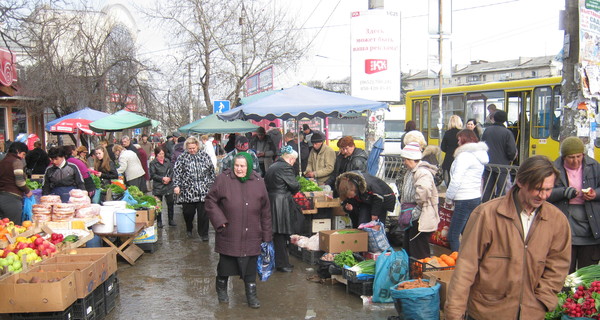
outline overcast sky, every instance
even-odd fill
[[[565,0],[453,0],[452,64],[467,64],[473,60],[497,61],[532,56],[556,55],[562,47],[563,31],[558,30],[559,11],[564,9]],[[272,0],[267,2],[269,6],[282,6],[291,12],[304,31],[306,40],[311,46],[307,59],[294,70],[276,70],[275,87],[287,87],[303,81],[314,80],[340,80],[350,75],[350,13],[354,11],[367,10],[369,0],[304,0],[300,1],[280,0]],[[427,67],[428,23],[428,0],[385,0],[386,9],[400,11],[402,19],[401,63],[402,71],[423,70]],[[167,44],[156,33],[156,29],[148,26],[136,13],[132,6],[128,6],[138,21],[140,32],[138,39],[142,47],[142,53],[160,55]],[[148,0],[113,0],[125,3],[144,4]]]

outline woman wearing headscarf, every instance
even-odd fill
[[[178,157],[174,165],[174,177],[173,181],[174,189],[174,193],[178,195],[178,203],[182,204],[183,213],[188,237],[192,237],[192,233],[194,216],[198,213],[197,222],[197,231],[202,241],[208,241],[209,222],[204,208],[206,195],[207,195],[215,179],[215,169],[208,154],[200,149],[200,143],[196,137],[190,137],[185,140],[184,146],[185,151]]]
[[[260,308],[260,303],[257,297],[256,277],[257,273],[257,259],[261,249],[261,242],[270,242],[272,238],[272,227],[270,202],[263,178],[253,170],[252,156],[245,152],[240,152],[234,158],[233,168],[226,168],[215,180],[206,199],[206,211],[215,230],[215,252],[219,253],[220,257],[217,268],[216,289],[219,302],[228,303],[227,285],[229,276],[239,275],[244,281],[248,306],[252,308]]]
[[[289,256],[286,243],[292,233],[296,233],[293,216],[296,214],[297,206],[292,196],[300,190],[299,182],[296,180],[293,167],[298,157],[298,153],[290,146],[284,146],[280,151],[281,156],[270,166],[265,175],[265,182],[269,197],[272,216],[272,221],[273,237],[275,256],[275,265],[277,270],[283,272],[292,272],[293,265],[289,264]]]
[[[401,190],[401,201],[403,209],[412,208],[412,226],[406,230],[404,238],[404,248],[410,256],[419,259],[425,258],[430,256],[430,250],[428,241],[432,233],[436,231],[440,220],[438,212],[438,192],[434,182],[434,176],[437,171],[436,167],[424,161],[421,161],[422,155],[420,147],[418,143],[410,142],[402,150],[400,154],[407,169]]]

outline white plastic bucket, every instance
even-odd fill
[[[136,211],[131,209],[117,209],[116,212],[117,231],[120,233],[133,233],[135,229]]]
[[[117,219],[116,215],[116,211],[120,209],[126,209],[127,202],[125,201],[105,201],[104,203],[103,201],[103,206],[111,206],[115,208],[115,210],[113,216],[114,225],[116,228],[116,223]]]
[[[98,223],[92,226],[92,230],[96,233],[110,233],[114,232],[115,223],[114,218],[115,220],[115,207],[109,206],[102,206],[100,209],[100,218],[102,223]]]

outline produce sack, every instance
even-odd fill
[[[269,277],[270,277],[275,266],[275,259],[274,261],[275,256],[274,251],[273,242],[262,242],[261,245],[261,253],[258,257],[257,262],[257,271],[261,281],[267,281]]]
[[[441,285],[437,283],[432,287],[397,290],[395,289],[396,285],[391,288],[391,295],[394,301],[399,316],[404,319],[419,320],[440,319],[439,310],[440,297],[439,292]],[[408,280],[412,282],[416,280]],[[427,282],[429,280],[422,280]]]
[[[22,215],[21,219],[23,220],[21,221],[28,221],[26,220],[32,221],[33,215],[33,210],[32,212],[33,205],[37,203],[36,202],[35,198],[32,194],[32,196],[26,197],[24,199]]]
[[[417,205],[415,204],[417,203],[402,203],[401,206],[401,210],[399,215],[398,216],[398,226],[400,230],[405,231],[411,227],[412,225],[412,215],[413,211]]]
[[[394,251],[391,247],[383,252],[376,260],[375,277],[373,285],[373,294],[372,301],[378,303],[389,303],[393,302],[390,291],[393,286],[401,282],[409,279],[409,258],[405,250]],[[389,255],[385,254],[390,251]]]
[[[449,206],[444,203],[439,205],[439,211],[440,221],[436,231],[432,233],[429,242],[443,247],[450,248],[450,246],[447,237],[448,233],[453,212],[454,212],[454,206]]]
[[[369,222],[368,224],[362,224],[357,228],[363,230],[368,233],[368,248],[369,252],[376,253],[382,252],[389,248],[390,244],[387,238],[385,231],[385,225],[378,220]]]

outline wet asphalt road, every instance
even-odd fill
[[[314,267],[294,257],[290,257],[290,262],[295,265],[293,273],[275,272],[267,282],[257,282],[258,296],[262,306],[258,309],[252,309],[247,306],[243,281],[237,277],[230,277],[228,290],[230,299],[229,304],[218,304],[215,288],[216,267],[218,262],[218,254],[214,252],[214,232],[211,227],[209,243],[200,241],[195,229],[193,239],[187,238],[180,206],[176,206],[175,215],[178,226],[172,227],[166,226],[166,217],[162,217],[166,227],[159,229],[159,241],[155,253],[144,253],[132,267],[124,260],[118,258],[118,275],[120,286],[120,294],[115,308],[105,319],[109,320],[186,319],[383,319],[396,314],[393,304],[363,305],[362,299],[358,296],[347,293],[343,284],[321,284],[306,280],[317,273]]]

